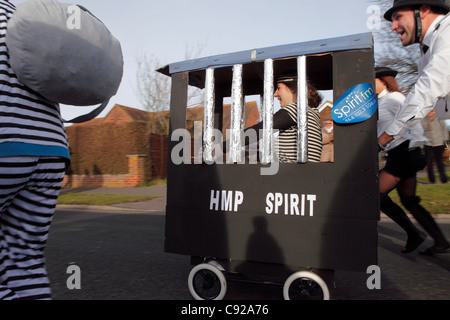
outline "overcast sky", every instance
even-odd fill
[[[347,0],[343,1],[329,0],[229,0],[225,1],[207,0],[166,0],[162,1],[146,0],[72,0],[63,1],[82,5],[98,17],[121,42],[125,65],[124,76],[118,93],[111,100],[103,116],[116,104],[139,108],[143,108],[136,96],[136,71],[138,54],[144,52],[155,55],[164,64],[185,60],[186,46],[194,47],[199,44],[205,44],[202,56],[207,56],[257,48],[336,37],[373,31],[366,25],[371,15],[369,8],[372,3],[368,0]],[[63,116],[67,118],[89,111],[89,108],[81,108],[81,112],[69,112],[67,108],[63,108]],[[23,0],[10,0],[15,4],[27,2]]]

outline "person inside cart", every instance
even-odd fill
[[[323,140],[323,146],[322,151],[321,162],[334,162],[334,123],[332,117],[328,117],[323,120],[322,136]]]
[[[296,72],[289,72],[280,76],[277,81],[277,86],[274,95],[280,102],[281,109],[273,115],[273,129],[279,130],[279,135],[277,141],[279,163],[297,163],[297,141],[298,137],[297,114],[297,76]],[[322,150],[322,132],[320,114],[317,108],[321,103],[323,98],[314,86],[308,80],[308,97],[307,118],[308,132],[307,136],[308,146],[308,161],[316,163],[320,162]],[[257,136],[263,128],[263,121],[253,126],[245,129],[244,133],[249,130],[256,130]]]

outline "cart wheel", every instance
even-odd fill
[[[216,266],[208,263],[204,263],[196,266],[192,269],[190,273],[188,278],[188,282],[189,290],[194,299],[199,300],[222,300],[226,294],[227,286],[225,277],[221,270]]]
[[[301,271],[293,274],[287,279],[284,285],[283,290],[284,300],[330,300],[330,295],[329,290],[326,284],[323,279],[316,274],[311,272],[305,271]]]

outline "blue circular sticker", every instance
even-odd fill
[[[343,94],[334,105],[331,112],[333,120],[337,123],[355,123],[362,122],[371,118],[378,108],[378,101],[376,93],[373,87],[370,83],[365,83],[354,86]]]

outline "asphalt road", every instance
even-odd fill
[[[160,213],[119,212],[58,209],[53,222],[46,251],[48,273],[52,284],[53,299],[58,300],[192,300],[187,284],[187,277],[192,268],[189,257],[165,253],[163,249],[165,215]],[[450,253],[436,257],[427,257],[416,252],[406,255],[400,254],[400,249],[404,245],[405,235],[400,228],[389,220],[382,219],[379,228],[379,265],[381,272],[381,289],[368,289],[366,283],[370,274],[336,270],[335,278],[336,288],[333,292],[332,300],[450,300]],[[229,282],[225,300],[283,300],[282,286]],[[76,273],[68,272],[71,265],[79,267],[79,278],[80,289],[69,289],[66,282]],[[441,219],[439,223],[445,234],[450,240],[450,219]],[[431,245],[432,240],[426,240],[421,249]]]

